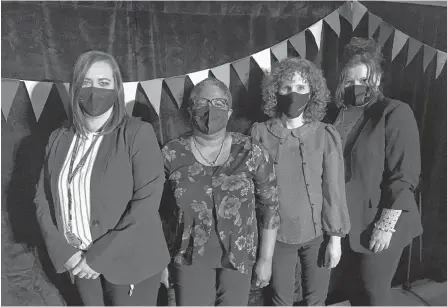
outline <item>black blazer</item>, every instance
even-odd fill
[[[139,120],[126,116],[120,126],[112,132],[104,136],[99,148],[91,176],[91,231],[93,242],[86,252],[87,263],[96,271],[102,274],[110,282],[116,284],[135,284],[161,271],[169,263],[170,259],[162,228],[158,211],[164,183],[164,171],[161,153],[152,126]],[[74,136],[73,128],[62,127],[52,133],[47,146],[46,159],[37,188],[35,199],[38,219],[50,257],[57,271],[64,272],[63,264],[78,250],[66,242],[63,233],[57,184],[59,175]]]
[[[350,171],[346,179],[346,187],[347,201],[351,224],[351,231],[349,235],[349,241],[352,249],[357,252],[372,253],[368,248],[370,238],[374,223],[380,216],[381,208],[397,209],[403,211],[395,227],[396,231],[391,240],[390,247],[402,248],[409,244],[412,239],[422,233],[421,219],[414,196],[414,190],[418,185],[421,167],[419,131],[411,108],[403,102],[382,97],[365,111],[365,117],[359,133],[350,150],[345,151],[345,162]],[[338,117],[341,113],[339,108],[329,108],[327,116],[325,121],[337,126]]]

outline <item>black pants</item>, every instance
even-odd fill
[[[215,269],[199,264],[195,264],[190,266],[174,266],[172,272],[177,306],[247,306],[248,304],[251,281],[251,269],[249,274],[242,274],[235,270],[215,268]]]
[[[160,274],[157,274],[137,284],[135,284],[131,295],[129,295],[130,285],[116,285],[109,282],[101,275],[96,279],[85,279],[75,277],[75,283],[77,287],[84,305],[87,306],[105,306],[105,301],[114,306],[156,306],[158,293],[160,285]]]
[[[318,260],[321,246],[323,242],[323,237],[319,237],[303,244],[288,244],[277,241],[275,247],[273,259],[271,287],[273,291],[272,301],[275,306],[292,306],[293,304],[296,269],[297,265],[301,267],[301,271],[303,294],[303,299],[306,304],[310,306],[315,305],[319,306],[324,305],[327,297],[331,270],[327,268],[318,266]]]
[[[347,245],[349,244],[344,244],[342,258],[340,265],[342,269],[343,282],[342,291],[348,295],[351,305],[356,306],[360,305],[365,306],[372,306],[395,305],[391,296],[391,283],[397,269],[403,250],[403,248],[392,248],[392,240],[390,248],[376,254],[366,254],[354,252]]]

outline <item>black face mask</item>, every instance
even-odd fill
[[[191,109],[192,121],[193,126],[199,131],[204,134],[209,135],[213,134],[223,129],[227,126],[228,120],[228,110],[214,107],[210,105],[195,109]]]
[[[347,87],[346,87],[344,91],[344,101],[345,105],[361,106],[365,104],[367,104],[366,97],[369,92],[369,87],[365,85],[351,85]]]
[[[94,87],[86,87],[81,89],[79,95],[79,103],[82,111],[88,115],[93,116],[98,116],[103,114],[112,107],[117,99],[117,95],[114,89],[106,89]]]
[[[305,107],[309,101],[310,97],[310,93],[301,94],[294,92],[284,95],[277,95],[277,106],[279,111],[283,113],[290,118],[295,118],[299,116],[303,112]]]

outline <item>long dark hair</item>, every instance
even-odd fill
[[[343,67],[339,77],[339,80],[335,95],[335,102],[340,108],[343,104],[346,74],[347,70],[361,64],[365,65],[367,68],[367,78],[366,82],[369,88],[369,90],[365,99],[369,100],[381,94],[381,90],[380,85],[377,87],[377,78],[383,76],[383,71],[381,65],[383,61],[383,57],[381,52],[382,46],[373,39],[353,37],[349,44],[345,45],[343,57]]]
[[[79,94],[81,89],[87,72],[95,62],[103,61],[108,63],[111,67],[113,72],[115,88],[114,89],[117,94],[117,99],[114,104],[112,115],[106,126],[102,129],[101,134],[107,134],[114,130],[122,121],[125,114],[126,114],[124,98],[124,92],[122,79],[119,67],[115,59],[109,54],[99,51],[89,51],[80,55],[74,66],[73,77],[70,88],[71,106],[71,112],[70,121],[73,128],[79,133],[85,136],[86,130],[85,117],[78,102]]]

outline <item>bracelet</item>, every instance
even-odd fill
[[[375,228],[376,228],[382,231],[394,233],[396,230],[392,228],[385,228],[381,226],[376,223],[374,223]]]

